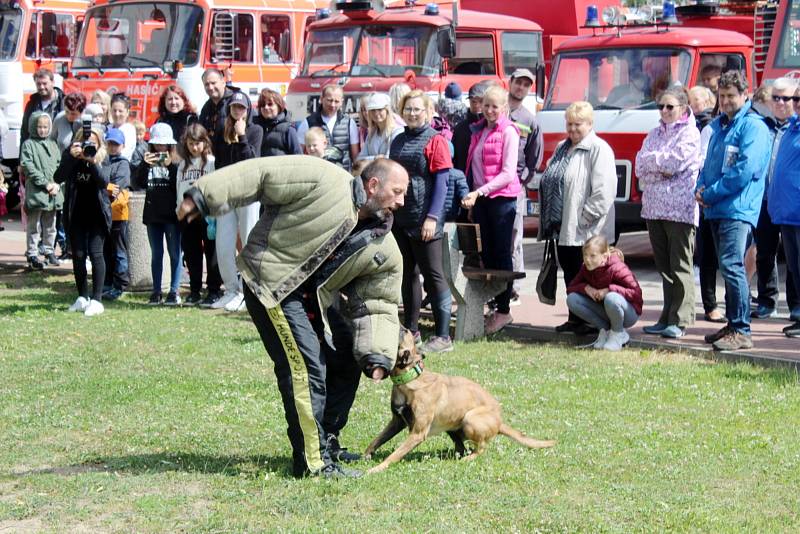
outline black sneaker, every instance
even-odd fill
[[[29,256],[27,259],[28,265],[31,270],[43,270],[45,266],[40,259],[36,256]]]
[[[800,338],[800,321],[793,324],[783,328],[783,332],[787,337],[792,338]]]
[[[318,476],[329,479],[348,478],[359,478],[363,476],[363,472],[359,470],[344,467],[336,463],[331,463],[316,473]]]
[[[202,308],[210,308],[218,300],[222,297],[223,293],[218,291],[209,291],[206,296],[198,305]]]
[[[169,292],[166,301],[163,303],[167,306],[179,306],[181,303],[181,296],[174,292]]]
[[[194,306],[199,305],[202,299],[199,292],[192,292],[184,301],[184,305],[189,306]]]
[[[589,336],[598,335],[599,332],[598,329],[586,323],[580,323],[575,327],[574,332],[576,336]]]
[[[704,338],[704,342],[712,344],[722,339],[734,331],[732,329],[730,326],[726,325],[716,332],[711,334],[705,335]]]
[[[150,296],[149,300],[147,304],[152,306],[156,306],[161,305],[162,301],[162,294],[159,292],[155,292],[150,295]]]
[[[50,252],[46,257],[46,261],[48,265],[54,266],[58,266],[62,263],[61,262],[55,254],[56,253]]]
[[[579,325],[579,323],[571,321],[567,321],[555,327],[555,331],[560,333],[575,332],[575,331]]]
[[[331,434],[328,438],[327,448],[331,458],[335,462],[340,462],[349,463],[359,461],[361,458],[361,454],[350,452],[345,448],[341,447],[337,436]]]
[[[59,256],[59,260],[63,261],[72,259],[71,253],[68,251],[62,251],[61,255]]]

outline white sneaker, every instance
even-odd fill
[[[609,331],[605,329],[600,329],[599,334],[596,340],[592,345],[592,349],[593,348],[597,350],[602,350],[608,340],[609,335]]]
[[[73,312],[84,312],[90,304],[89,300],[83,297],[78,297],[74,303],[68,308],[68,311]]]
[[[223,296],[213,303],[210,307],[212,309],[220,309],[225,308],[228,303],[235,299],[238,293],[234,291],[230,292],[226,291]]]
[[[608,338],[603,348],[604,350],[613,351],[619,351],[623,346],[627,344],[630,339],[629,333],[623,329],[621,332],[611,331],[608,334]]]
[[[243,310],[245,305],[244,300],[244,295],[241,293],[236,293],[233,298],[224,307],[225,311],[230,312],[237,312]]]
[[[88,317],[95,316],[104,313],[104,308],[103,304],[99,301],[92,299],[89,303],[84,312],[84,315]]]

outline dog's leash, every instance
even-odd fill
[[[422,361],[420,361],[401,375],[393,376],[391,378],[392,383],[395,385],[405,385],[419,377],[423,372],[423,366]]]

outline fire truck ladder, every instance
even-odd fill
[[[764,71],[778,9],[778,0],[761,0],[756,3],[754,14],[754,65],[757,72],[760,73]]]

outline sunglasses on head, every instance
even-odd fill
[[[659,110],[663,110],[665,109],[669,111],[675,110],[674,109],[679,106],[670,104],[658,104],[658,106],[657,106]]]
[[[792,101],[796,103],[800,102],[800,96],[784,96],[772,95],[772,100],[775,102],[779,102],[781,101],[785,103]]]

